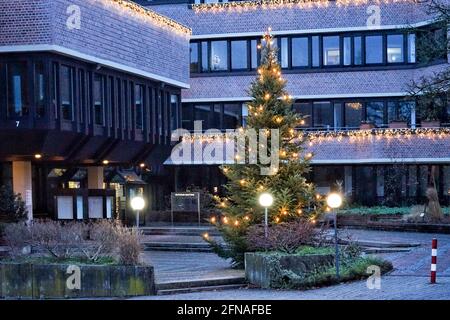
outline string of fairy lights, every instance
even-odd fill
[[[154,11],[148,9],[132,1],[128,0],[100,0],[108,5],[115,4],[120,6],[124,10],[128,10],[135,14],[148,19],[151,22],[158,27],[167,28],[173,31],[178,34],[189,36],[192,34],[192,30],[189,28],[172,19],[158,13]]]
[[[338,141],[343,138],[354,138],[349,141],[358,141],[364,138],[373,137],[380,139],[385,138],[389,139],[396,138],[410,138],[414,136],[420,137],[444,139],[450,135],[450,128],[441,127],[443,128],[380,128],[368,130],[331,131],[325,131],[307,132],[303,130],[295,130],[293,134],[297,135],[299,139],[310,141],[321,141],[326,139],[327,141],[336,140]],[[183,136],[183,142],[190,142],[213,143],[213,142],[226,143],[233,141],[245,134],[245,129],[241,128],[239,130],[231,132],[221,133],[203,133],[187,134]],[[345,139],[345,143],[349,142]]]
[[[293,8],[295,7],[300,8],[315,8],[327,7],[331,4],[333,4],[337,7],[358,6],[370,4],[408,3],[413,3],[417,0],[337,0],[333,1],[325,0],[257,0],[253,1],[249,0],[237,1],[217,3],[205,3],[193,4],[192,8],[196,13],[207,12],[220,12],[224,11],[241,12],[258,9],[266,9]]]

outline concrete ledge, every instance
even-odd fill
[[[281,270],[294,273],[299,276],[304,276],[320,267],[332,264],[334,260],[334,255],[308,255],[304,256],[284,254],[276,254],[272,255],[264,253],[245,253],[245,270],[247,280],[252,284],[265,289],[274,288],[280,288],[280,284]]]
[[[156,295],[154,276],[154,271],[152,266],[119,266],[97,265],[78,265],[80,272],[80,289],[72,289],[67,286],[68,278],[74,275],[74,271],[70,271],[71,265],[65,264],[31,264],[9,263],[0,263],[0,298],[27,299],[52,299],[75,298],[110,297],[127,297],[147,295]]]

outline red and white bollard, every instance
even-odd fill
[[[437,261],[437,239],[433,239],[432,242],[432,251],[431,270],[431,284],[435,284],[436,283],[436,279]]]

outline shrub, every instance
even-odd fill
[[[0,187],[0,216],[6,217],[7,220],[14,222],[25,220],[27,217],[27,211],[25,206],[25,202],[22,199],[22,195],[14,193],[11,187],[5,185]]]
[[[257,225],[250,227],[247,236],[247,243],[249,244],[249,248],[254,251],[266,250],[279,251],[287,253],[294,253],[300,246],[313,243],[315,237],[318,233],[312,223],[302,220],[304,221],[297,221],[270,226],[268,232],[268,236],[266,240],[264,225]]]
[[[39,252],[45,252],[57,260],[65,260],[76,259],[82,257],[90,263],[97,263],[107,258],[112,258],[121,264],[131,265],[138,264],[141,251],[138,232],[124,227],[120,222],[104,220],[89,223],[79,222],[62,222],[47,220],[37,220],[28,226],[24,223],[9,224],[6,228],[4,237],[8,245],[12,250],[14,255],[19,254],[26,245],[32,245],[35,250]]]

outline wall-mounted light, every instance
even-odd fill
[[[107,160],[103,160],[102,163],[104,165],[108,165],[109,163],[109,161]]]
[[[42,155],[40,154],[36,154],[35,153],[34,158],[38,160],[42,159]]]

